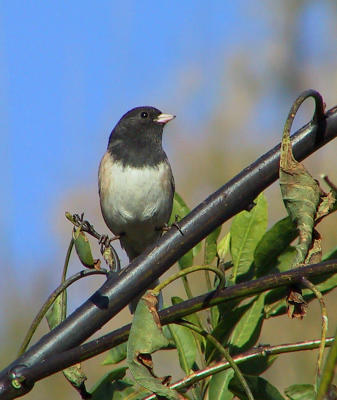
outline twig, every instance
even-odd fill
[[[63,284],[66,280],[66,276],[68,268],[70,258],[71,254],[74,244],[74,240],[75,239],[71,238],[66,255],[62,273],[61,284]],[[64,290],[61,295],[62,296],[62,300],[61,305],[62,303],[61,321],[62,321],[66,318],[67,308],[66,295],[66,291]]]
[[[94,228],[92,224],[89,223],[89,221],[83,219],[84,214],[78,215],[80,214],[72,214],[66,211],[65,215],[68,220],[76,227],[81,227],[81,230],[89,234],[98,240],[101,245],[102,245],[101,250],[102,256],[104,251],[103,245],[110,248],[113,256],[114,261],[115,269],[118,272],[121,268],[120,264],[120,260],[114,248],[111,244],[111,242],[118,239],[118,237],[110,238],[106,235],[99,234]],[[112,267],[109,263],[109,268],[112,269]],[[104,240],[104,243],[101,241]]]
[[[331,189],[333,192],[337,193],[337,187],[330,179],[327,175],[323,175],[322,177],[323,179],[326,183]]]
[[[108,275],[108,271],[104,269],[98,270],[83,270],[69,278],[55,289],[50,295],[37,314],[33,321],[19,350],[18,354],[19,356],[24,353],[33,335],[44,316],[53,303],[60,294],[68,287],[73,283],[78,280],[84,277],[91,275]]]
[[[224,286],[225,280],[225,276],[221,270],[216,267],[209,265],[203,265],[201,266],[194,266],[186,268],[174,274],[167,279],[163,282],[156,286],[157,287],[153,290],[158,293],[168,285],[174,281],[191,273],[204,270],[207,271],[211,271],[215,273],[219,278],[220,279],[219,288],[220,289]]]
[[[321,344],[319,349],[319,353],[317,361],[317,369],[316,373],[317,377],[317,383],[320,376],[320,371],[323,359],[324,349],[325,347],[326,335],[328,327],[328,321],[327,310],[322,293],[317,289],[315,285],[310,282],[307,278],[303,277],[302,276],[302,281],[303,285],[309,289],[314,293],[320,304],[321,310],[322,323],[321,332]]]
[[[310,350],[318,348],[321,342],[320,340],[313,340],[311,341],[305,341],[294,343],[273,346],[265,345],[251,349],[244,353],[232,357],[234,362],[239,365],[244,362],[268,356],[294,352]],[[180,390],[186,389],[199,381],[230,368],[232,368],[228,361],[221,361],[205,369],[194,372],[171,385],[170,386],[171,389]],[[332,346],[334,342],[334,338],[332,337],[326,339],[326,346]],[[156,399],[155,395],[150,395],[143,400],[152,400]]]
[[[329,352],[324,368],[323,372],[317,392],[317,400],[323,400],[327,398],[326,393],[328,392],[329,388],[334,376],[335,372],[337,357],[337,332],[336,332],[333,344]],[[329,338],[326,342],[328,343]]]

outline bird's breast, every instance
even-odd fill
[[[118,162],[114,162],[110,154],[106,153],[101,162],[99,172],[99,183],[100,199],[103,216],[108,226],[115,234],[141,229],[150,229],[163,226],[169,219],[172,207],[172,200],[171,169],[167,162],[163,162],[155,167],[149,167],[137,168],[125,166]]]

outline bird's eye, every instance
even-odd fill
[[[146,112],[142,112],[141,115],[141,117],[145,119],[146,118],[148,117],[148,113]]]

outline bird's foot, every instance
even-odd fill
[[[174,222],[170,225],[166,224],[162,227],[157,230],[161,230],[163,232],[168,232],[173,226],[178,229],[178,230],[181,234],[183,236],[184,234],[179,225],[177,221]]]
[[[101,235],[101,236],[98,242],[102,246],[107,247],[114,241],[120,239],[121,235],[115,235],[115,236],[111,238],[107,235]]]

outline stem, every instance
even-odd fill
[[[322,177],[323,179],[333,192],[337,193],[337,186],[331,181],[327,175],[323,175]]]
[[[209,271],[206,270],[205,273],[205,278],[208,291],[211,291],[212,289],[212,285],[211,283]]]
[[[337,359],[337,330],[335,336],[335,337],[331,348],[328,355],[325,365],[321,380],[320,379],[320,384],[318,388],[317,395],[317,400],[323,400],[327,398],[325,396],[328,391],[331,383],[334,376],[336,363]],[[327,339],[327,345],[329,340],[330,339]]]
[[[102,274],[106,275],[109,273],[105,270],[101,269],[102,270],[83,270],[69,278],[63,283],[56,288],[50,295],[34,319],[29,329],[19,350],[18,355],[19,356],[25,352],[30,341],[37,328],[44,316],[55,300],[63,291],[73,283],[78,280],[84,277],[91,275],[95,275]]]
[[[70,259],[71,254],[74,244],[74,240],[75,239],[71,238],[67,251],[62,273],[61,284],[63,284],[66,280],[66,276]],[[66,317],[67,310],[67,306],[66,291],[61,292],[62,300],[61,305],[62,303],[61,321],[63,321]]]
[[[182,277],[181,275],[183,284],[188,300],[189,299],[193,298],[193,294],[190,286],[186,276],[184,274]]]
[[[289,112],[284,128],[284,137],[290,137],[290,132],[292,125],[293,121],[298,110],[302,104],[305,100],[311,97],[315,100],[315,107],[314,114],[312,119],[314,123],[316,123],[324,118],[324,103],[322,98],[320,94],[314,90],[310,89],[301,93],[295,101],[292,106]],[[282,158],[282,153],[281,156]]]
[[[220,279],[219,288],[222,288],[225,282],[225,275],[217,268],[213,266],[207,265],[203,265],[205,266],[194,266],[186,268],[169,277],[168,279],[158,285],[154,290],[157,294],[158,293],[172,282],[193,272],[204,270],[214,272],[219,278]]]
[[[322,320],[321,335],[321,344],[319,349],[319,353],[317,361],[316,380],[317,384],[320,377],[320,371],[323,358],[324,351],[326,339],[326,335],[328,327],[328,320],[327,311],[323,296],[322,294],[307,278],[303,277],[302,280],[303,284],[313,292],[320,303]]]

